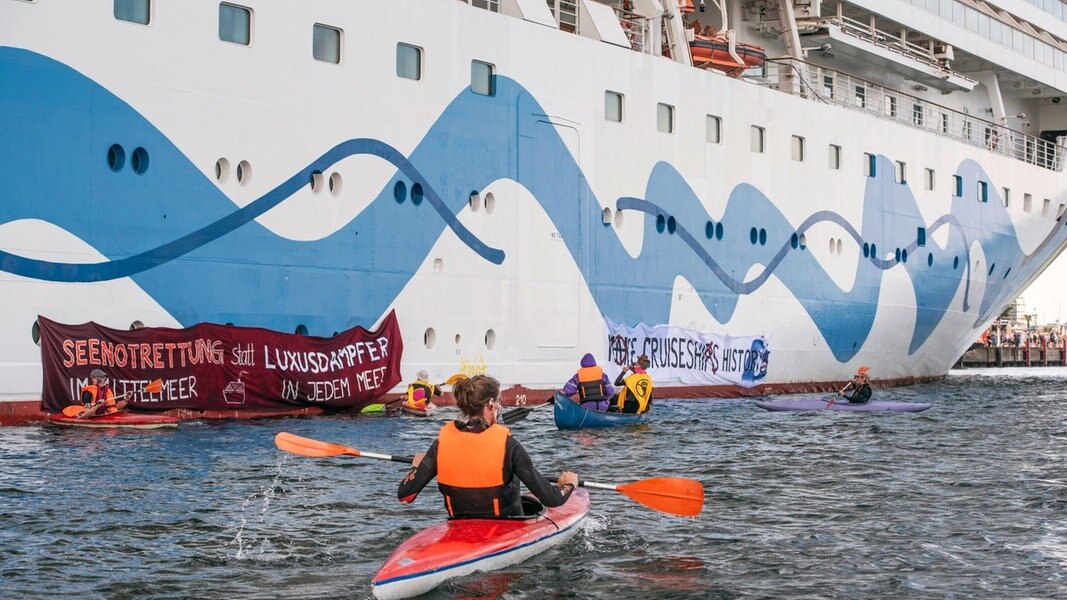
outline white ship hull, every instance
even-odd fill
[[[0,2],[0,284],[5,301],[0,316],[0,401],[40,399],[40,352],[32,332],[37,315],[68,323],[94,321],[110,326],[183,326],[208,321],[327,336],[357,324],[370,326],[395,308],[404,334],[404,376],[424,367],[440,380],[457,371],[486,369],[510,388],[555,389],[572,374],[583,353],[605,351],[605,318],[622,324],[670,324],[702,332],[766,336],[772,349],[765,383],[788,388],[844,380],[862,364],[876,380],[909,380],[943,375],[980,332],[1065,246],[1063,171],[953,139],[920,126],[819,102],[454,1],[254,2],[254,37],[249,47],[217,39],[218,2],[154,2],[151,26],[118,21],[108,1],[20,2]],[[327,23],[345,31],[340,65],[311,58],[312,24]],[[423,48],[423,77],[416,82],[395,73],[398,41]],[[495,65],[495,95],[471,93],[471,60]],[[605,90],[625,94],[623,122],[605,120]],[[657,132],[657,103],[674,107],[674,133]],[[722,143],[707,142],[706,115],[721,117]],[[766,129],[766,152],[750,151],[753,124]],[[116,144],[125,152],[125,166],[117,172],[109,167],[108,152]],[[130,164],[138,147],[151,159],[141,175]],[[792,160],[792,136],[804,138],[805,160]],[[841,147],[841,169],[827,166],[830,145]],[[874,177],[864,173],[865,153],[878,157]],[[893,181],[896,162],[907,164],[906,183]],[[980,180],[988,183],[988,203],[974,199]],[[955,198],[953,176],[961,177],[964,195]],[[933,170],[933,190],[924,189],[925,170]],[[1014,203],[1000,201],[1007,187]]]

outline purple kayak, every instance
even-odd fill
[[[808,411],[823,410],[865,412],[919,412],[930,408],[931,404],[890,401],[870,401],[866,403],[850,403],[844,399],[838,398],[831,405],[829,399],[814,399],[771,401],[755,401],[756,406],[765,410],[774,411]]]

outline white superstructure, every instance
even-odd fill
[[[633,326],[667,324],[699,332],[765,337],[771,347],[765,383],[799,387],[844,379],[862,363],[881,381],[941,376],[990,322],[1067,244],[1063,135],[1067,133],[1067,17],[1060,2],[1009,0],[698,1],[644,0],[315,0],[306,2],[165,0],[0,0],[0,332],[0,400],[34,402],[40,398],[41,375],[34,326],[37,314],[68,323],[94,321],[111,326],[183,326],[208,320],[326,336],[356,324],[372,325],[395,307],[404,333],[405,377],[426,367],[434,378],[485,368],[508,386],[554,389],[571,375],[583,353],[606,351],[605,319]]]

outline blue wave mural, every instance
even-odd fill
[[[912,283],[918,307],[909,352],[916,353],[940,323],[961,283],[969,290],[976,275],[969,249],[978,242],[986,258],[983,289],[975,326],[991,318],[1067,240],[1067,229],[1057,226],[1032,255],[1025,255],[993,184],[977,162],[963,161],[956,170],[965,190],[976,190],[978,181],[989,182],[990,202],[976,202],[972,193],[953,199],[951,212],[925,224],[909,186],[894,182],[892,160],[878,156],[874,177],[867,178],[859,227],[832,211],[819,211],[794,226],[757,187],[742,184],[733,190],[722,218],[715,222],[680,173],[663,161],[651,171],[643,198],[618,198],[616,209],[644,216],[644,241],[639,257],[630,257],[612,228],[602,224],[598,199],[554,127],[544,126],[544,110],[518,82],[499,76],[492,98],[464,91],[449,104],[408,157],[381,140],[354,138],[330,148],[263,196],[239,209],[158,130],[127,103],[68,67],[28,51],[4,47],[0,49],[0,128],[7,143],[0,147],[0,223],[37,218],[67,230],[97,249],[108,260],[91,264],[51,262],[0,250],[0,270],[32,279],[76,283],[130,277],[183,325],[212,320],[287,330],[302,322],[316,336],[377,320],[405,286],[447,228],[472,250],[472,258],[502,265],[506,254],[478,239],[456,219],[472,193],[499,179],[512,179],[530,190],[561,234],[602,313],[619,323],[662,323],[668,320],[675,277],[686,277],[716,320],[729,323],[741,295],[754,293],[773,273],[803,305],[838,360],[846,362],[862,349],[875,319],[884,271],[903,267]],[[361,213],[330,236],[316,241],[287,241],[254,221],[307,185],[311,176],[353,155],[372,155],[396,167],[396,174]],[[807,230],[821,222],[834,222],[863,249],[851,290],[841,289],[800,241]],[[115,173],[105,161],[110,145],[146,149],[152,161],[142,175],[127,166]],[[935,245],[931,236],[947,227],[947,244]],[[917,240],[920,227],[927,231],[924,246]],[[761,268],[752,279],[744,279],[756,264]],[[814,207],[819,199],[801,199]]]

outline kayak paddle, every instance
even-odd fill
[[[65,407],[62,412],[65,416],[80,418],[88,417],[93,415],[87,413],[96,411],[103,403],[97,403],[88,407],[78,405],[72,405]],[[112,399],[117,402],[120,399],[138,392],[159,393],[162,389],[162,383],[161,379],[156,379],[147,384],[142,390],[138,390],[134,392],[126,392]]]
[[[552,405],[556,399],[554,395],[545,400],[543,404],[532,407],[525,406],[513,409],[502,413],[500,420],[504,425],[510,425],[522,420],[535,410],[542,407]]]
[[[696,516],[701,512],[704,501],[704,490],[701,483],[692,479],[668,477],[657,477],[618,485],[581,481],[578,485],[586,488],[616,491],[645,506],[661,512],[682,516]],[[298,455],[316,458],[345,455],[411,464],[414,457],[395,456],[365,452],[340,444],[319,441],[280,431],[275,438],[275,444],[281,450]]]

